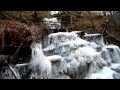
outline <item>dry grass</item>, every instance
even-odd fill
[[[31,25],[29,26],[23,23],[17,21],[11,20],[13,21],[4,20],[2,21],[0,21],[0,27],[1,25],[0,30],[0,50],[4,48],[4,46],[10,46],[17,47],[21,46],[21,44],[24,46],[29,46],[31,42],[30,43],[31,38],[32,37],[30,37],[33,32],[37,33],[39,35],[36,37],[41,37],[42,35],[42,37],[48,32],[44,31],[45,25],[41,24],[37,25]]]

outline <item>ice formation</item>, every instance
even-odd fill
[[[120,75],[117,73],[116,68],[114,71],[113,67],[113,63],[120,63],[120,50],[118,46],[112,45],[105,45],[103,38],[100,34],[85,34],[81,39],[81,36],[79,34],[82,32],[77,32],[73,31],[75,32],[63,32],[53,33],[49,35],[47,41],[44,42],[48,42],[47,47],[42,50],[42,49],[39,44],[32,46],[32,50],[33,50],[32,54],[32,58],[31,62],[33,67],[33,69],[36,73],[36,68],[37,66],[41,67],[40,70],[45,70],[52,71],[52,76],[55,78],[60,78],[85,79],[108,79],[119,78]],[[48,52],[47,56],[46,56],[42,53]],[[47,69],[51,67],[50,61],[52,64],[52,69]],[[49,60],[49,64],[48,62]]]
[[[31,45],[32,51],[31,60],[29,66],[30,64],[30,69],[32,70],[31,77],[29,78],[34,79],[32,78],[37,79],[46,79],[50,78],[51,74],[51,68],[52,70],[51,62],[48,60],[47,60],[42,51],[42,48],[41,43],[39,43]]]
[[[61,55],[64,59],[63,59],[59,68],[60,73],[63,73],[70,76],[72,78],[83,78],[89,73],[95,72],[101,70],[103,66],[106,66],[107,64],[107,62],[103,60],[103,58],[99,55],[101,54],[97,52],[97,49],[101,48],[99,47],[100,46],[94,43],[91,43],[80,38],[74,33],[72,32],[68,33],[67,31],[67,33],[61,32],[63,33],[59,32],[61,33],[57,33],[51,34],[49,36],[49,40],[50,44],[54,45],[55,49],[55,54]]]
[[[31,62],[30,60],[29,64],[19,64],[15,66],[15,71],[16,69],[20,73],[21,78],[39,79],[86,79],[120,79],[120,49],[118,46],[114,45],[105,44],[103,39],[102,35],[98,34],[86,34],[82,35],[83,33],[81,35],[81,31],[74,31],[72,32],[63,32],[53,33],[46,37],[43,43],[44,44],[38,43],[33,43],[31,46],[32,53],[31,56]],[[1,70],[2,73],[0,75],[1,77],[6,78],[14,78],[12,72],[8,69],[10,68],[5,68],[5,73],[4,70]],[[30,76],[26,74],[30,71],[31,71]],[[44,45],[43,47],[41,46]]]

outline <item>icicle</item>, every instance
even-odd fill
[[[52,69],[51,62],[50,61],[46,59],[42,51],[42,47],[40,43],[35,43],[35,44],[31,46],[32,50],[32,54],[31,58],[32,56],[29,66],[32,71],[30,79],[31,78],[32,80],[32,78],[39,79],[46,79],[50,78],[51,72],[51,67]]]

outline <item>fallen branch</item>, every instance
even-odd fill
[[[12,66],[10,64],[9,67],[10,71],[11,70],[13,74],[16,79],[21,79],[20,75],[17,73],[16,72]]]
[[[16,64],[15,67],[27,66],[28,64],[29,63],[26,63],[22,64]]]

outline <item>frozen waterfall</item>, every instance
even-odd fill
[[[30,71],[31,69],[30,79],[75,79],[120,79],[120,50],[118,46],[114,45],[106,45],[104,42],[102,35],[98,34],[82,34],[82,38],[81,36],[81,32],[76,31],[72,32],[63,32],[53,33],[49,35],[43,43],[47,46],[42,48],[42,44],[40,43],[35,43],[31,45],[32,54],[31,55],[31,60],[29,64],[28,64]]]

